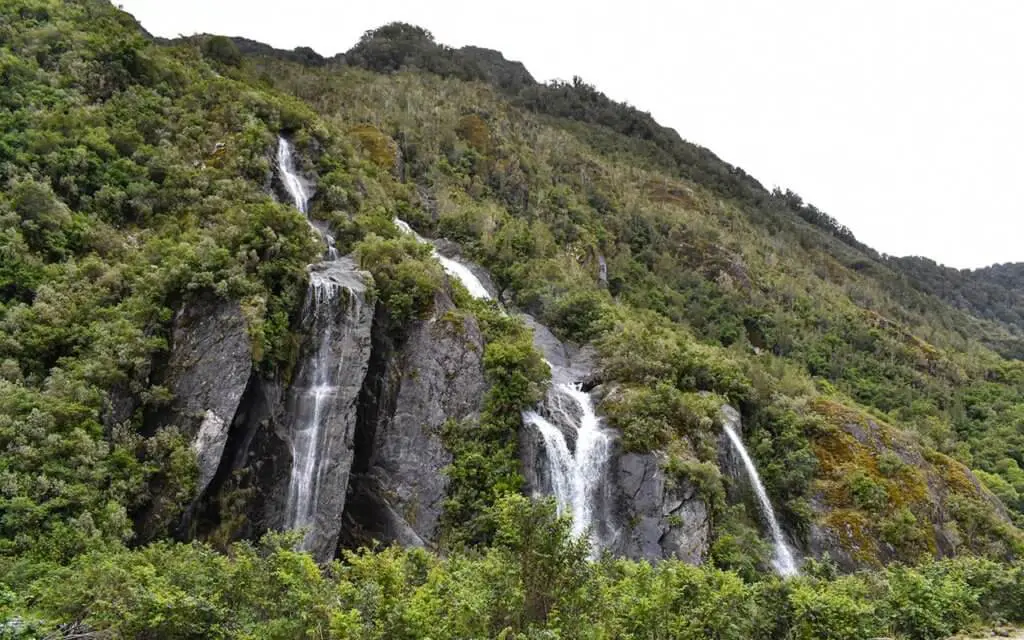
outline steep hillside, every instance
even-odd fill
[[[380,28],[335,59],[215,35],[156,42],[124,12],[98,0],[0,0],[0,124],[0,622],[0,634],[132,637],[654,637],[787,638],[940,637],[982,620],[1018,620],[1024,611],[1024,475],[1024,363],[1018,360],[1020,302],[1012,265],[955,276],[925,262],[881,257],[793,192],[767,192],[755,179],[583,82],[538,85],[524,67],[484,48],[443,48],[423,30],[399,23]],[[780,549],[791,551],[793,567],[780,566]]]
[[[942,266],[926,258],[890,258],[889,262],[907,276],[914,286],[978,317],[1002,323],[1009,328],[1014,339],[997,350],[1014,359],[1024,359],[1024,352],[1020,352],[1018,336],[1024,331],[1024,316],[1021,311],[1024,306],[1024,264],[1019,263],[996,265],[976,270],[957,270]]]
[[[392,150],[379,160],[407,183],[415,184],[425,213],[409,218],[423,230],[460,242],[467,255],[489,268],[499,288],[568,338],[583,341],[622,333],[622,326],[603,318],[601,308],[647,310],[693,331],[698,339],[722,349],[713,360],[738,362],[757,371],[754,379],[779,377],[768,373],[794,364],[811,395],[837,392],[918,435],[927,447],[958,456],[983,471],[1018,478],[1017,420],[1000,408],[998,417],[976,407],[982,385],[1015,407],[1020,399],[1019,366],[986,350],[974,338],[994,328],[915,288],[872,256],[837,238],[843,231],[826,232],[792,212],[802,206],[793,194],[775,195],[790,203],[786,209],[752,205],[744,196],[725,200],[720,183],[689,182],[634,161],[635,154],[617,152],[635,141],[602,126],[536,117],[509,105],[487,86],[415,73],[368,75],[347,65],[311,69],[283,66],[272,56],[257,61],[258,71],[360,136],[364,144]],[[530,227],[528,245],[509,236],[520,219]],[[995,429],[1006,446],[997,453],[988,449]],[[802,390],[764,390],[770,397],[802,395]],[[710,387],[736,402],[748,401],[731,389]],[[353,51],[363,51],[381,37],[370,33]],[[752,415],[770,401],[748,400]],[[600,261],[607,265],[606,282],[601,279]],[[556,95],[577,95],[564,86]],[[780,222],[771,226],[766,210]],[[718,167],[728,166],[705,154]]]

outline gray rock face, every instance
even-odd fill
[[[723,430],[718,436],[717,449],[718,465],[723,474],[731,480],[727,485],[729,501],[734,503],[742,501],[746,495],[753,491],[742,460],[735,450]],[[721,413],[724,423],[732,427],[735,432],[742,437],[743,433],[742,419],[738,411],[730,405],[722,405]]]
[[[443,471],[453,461],[441,438],[446,421],[477,423],[486,388],[483,366],[484,340],[475,319],[470,316],[446,316],[453,304],[446,294],[436,297],[434,317],[412,327],[400,349],[394,353],[388,364],[390,372],[381,394],[366,471],[359,483],[359,490],[368,500],[362,507],[364,527],[379,540],[407,545],[431,545],[436,542],[448,480]]]
[[[594,371],[594,349],[588,346],[580,347],[559,341],[547,328],[527,314],[520,317],[532,331],[534,347],[543,354],[551,369],[551,385],[535,410],[526,413],[520,433],[520,458],[527,490],[534,496],[554,495],[561,511],[573,515],[575,534],[587,531],[596,550],[612,548],[618,535],[618,517],[609,472],[617,434],[606,428],[596,411],[595,398],[589,391]]]
[[[658,454],[625,453],[615,458],[615,481],[623,514],[622,521],[626,523],[614,550],[617,554],[632,558],[653,561],[670,558],[675,558],[691,564],[700,564],[707,554],[711,530],[707,505],[688,484],[681,484],[667,477],[662,468],[662,462]]]
[[[165,383],[174,398],[172,404],[173,420],[192,441],[199,468],[197,495],[202,495],[213,478],[220,463],[228,436],[228,429],[237,411],[252,370],[251,344],[242,312],[238,303],[219,300],[207,300],[182,307],[173,320],[172,344]]]
[[[352,463],[357,401],[367,370],[370,355],[373,306],[365,297],[369,274],[356,270],[351,260],[344,258],[312,267],[311,284],[303,316],[302,331],[305,337],[295,377],[288,392],[282,420],[273,422],[277,437],[287,444],[290,461],[288,473],[276,473],[277,482],[268,509],[268,521],[274,529],[304,528],[308,531],[302,545],[321,562],[332,558],[336,550]]]
[[[669,478],[662,469],[663,455],[658,453],[625,453],[615,443],[607,471],[608,476],[596,496],[594,527],[600,541],[616,555],[652,561],[675,558],[694,564],[702,563],[708,551],[711,524],[707,505],[692,486]],[[614,393],[614,388],[596,384],[601,380],[595,365],[595,354],[592,347],[576,348],[561,342],[544,326],[525,314],[522,319],[534,331],[534,345],[563,379],[552,381],[580,383],[597,399]],[[552,494],[548,460],[542,434],[528,423],[520,432],[520,453],[527,490],[535,496]],[[572,450],[574,433],[565,433]]]
[[[596,494],[593,511],[597,516],[593,524],[597,540],[617,555],[652,561],[674,558],[693,564],[700,564],[707,554],[711,524],[707,505],[692,486],[669,478],[662,469],[664,455],[657,453],[640,454],[623,452],[614,442],[613,450],[607,470],[607,476]],[[591,396],[598,399],[615,392],[604,385],[595,386],[600,377],[595,366],[595,353],[592,347],[577,348],[562,343],[545,327],[527,315],[523,320],[534,330],[534,346],[542,352],[555,371],[570,379],[553,381],[582,383],[584,389],[591,388]],[[552,493],[543,436],[528,423],[520,434],[520,451],[524,476],[529,491],[535,495],[546,495]]]
[[[521,469],[524,480],[524,491],[535,499],[555,494],[550,479],[550,462],[547,456],[543,437],[536,427],[525,422],[519,432],[519,446]]]
[[[252,370],[251,346],[246,323],[238,303],[208,296],[184,305],[173,318],[170,351],[166,362],[153,368],[155,381],[170,390],[173,399],[167,409],[150,411],[144,417],[144,431],[150,435],[171,426],[177,428],[191,443],[198,465],[197,485],[190,504],[183,515],[178,499],[159,476],[150,484],[151,499],[135,516],[138,540],[143,543],[165,534],[177,523],[180,533],[187,535],[194,512],[213,480],[225,451],[230,426],[238,410]],[[137,405],[137,396],[122,388],[112,390],[105,417],[110,425],[129,420]]]

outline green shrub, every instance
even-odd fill
[[[242,61],[242,56],[238,48],[230,38],[223,36],[211,36],[203,41],[201,48],[203,55],[211,59],[227,66],[236,67],[240,65]]]
[[[360,268],[367,270],[373,275],[375,292],[379,303],[387,310],[390,332],[399,332],[411,322],[427,317],[433,308],[434,297],[443,284],[443,273],[439,264],[431,256],[429,247],[409,238],[384,239],[371,233],[355,245]]]

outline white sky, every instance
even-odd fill
[[[154,34],[169,37],[205,32],[244,36],[286,49],[306,45],[327,56],[349,49],[364,31],[398,19],[430,29],[438,41],[455,47],[470,44],[501,50],[507,58],[522,61],[538,81],[579,75],[615,99],[627,101],[760,180],[766,187],[787,186],[852,229],[859,239],[887,254],[924,255],[951,266],[968,267],[1024,260],[1024,207],[1018,193],[1024,173],[1024,0],[709,0],[602,2],[526,0],[499,3],[459,0],[287,0],[120,0]]]

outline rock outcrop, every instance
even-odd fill
[[[551,369],[553,376],[552,383],[584,384],[594,376],[594,349],[588,346],[581,348],[562,342],[544,325],[528,314],[519,314],[520,318],[532,332],[534,348],[541,353]],[[521,467],[527,493],[536,497],[554,494],[551,480],[551,463],[545,450],[544,438],[536,426],[526,422],[520,431],[519,438]],[[575,450],[577,433],[573,425],[579,425],[581,408],[570,403],[562,403],[559,394],[549,392],[538,408],[540,413],[552,419],[552,424],[562,432],[570,451]],[[608,518],[598,518],[599,524],[612,526]],[[558,420],[553,413],[569,413]],[[597,512],[604,512],[600,504]]]
[[[967,553],[1012,556],[1014,547],[1024,542],[1011,526],[1004,507],[964,465],[941,453],[926,450],[909,435],[865,413],[826,399],[818,399],[809,407],[829,425],[816,434],[812,444],[819,462],[810,503],[815,515],[807,537],[808,554],[833,561],[844,570],[874,567],[896,561],[908,562]]]
[[[660,454],[623,453],[615,458],[614,479],[622,512],[621,521],[626,523],[614,550],[618,555],[652,561],[675,558],[691,564],[700,564],[706,557],[711,534],[711,524],[707,505],[693,486],[666,475]]]
[[[603,480],[592,498],[594,541],[618,555],[652,561],[674,558],[695,564],[702,562],[708,550],[711,523],[706,503],[692,486],[667,476],[663,468],[663,456],[656,452],[643,454],[624,452],[615,441]],[[600,377],[596,370],[594,349],[587,346],[580,348],[560,342],[545,326],[525,314],[522,319],[534,331],[534,344],[556,372],[599,397],[615,391],[598,384]],[[535,425],[525,424],[520,434],[520,454],[527,491],[535,496],[552,495],[551,468],[543,436]],[[575,432],[563,426],[564,421],[555,419],[550,422],[562,430],[571,451],[575,449]],[[541,413],[552,413],[541,406]]]
[[[453,460],[443,441],[442,433],[447,421],[477,423],[486,388],[483,366],[484,340],[475,319],[470,315],[453,312],[454,306],[447,294],[437,295],[433,317],[412,325],[398,348],[388,348],[387,340],[381,337],[379,344],[387,353],[380,364],[378,386],[367,398],[361,430],[364,439],[360,475],[354,481],[352,506],[348,515],[362,538],[413,546],[431,546],[437,541],[441,516],[448,483],[444,470]]]
[[[150,411],[144,418],[144,430],[151,435],[165,428],[176,428],[190,443],[196,457],[198,473],[191,503],[181,524],[187,525],[194,509],[215,476],[225,450],[231,424],[237,412],[252,371],[251,344],[245,319],[237,302],[207,296],[184,304],[174,316],[167,360],[156,368],[155,381],[168,389],[172,398],[168,408]],[[172,497],[158,475],[151,489],[152,497],[148,505],[137,514],[139,540],[146,541],[165,532],[180,516],[180,497]],[[126,420],[133,410],[126,394],[121,394],[121,400],[111,404],[111,420]]]
[[[250,389],[245,425],[237,425],[242,435],[234,467],[249,469],[260,494],[255,500],[256,530],[305,528],[303,547],[321,562],[332,558],[336,551],[354,452],[357,400],[366,375],[370,354],[374,304],[365,297],[370,274],[356,270],[353,261],[344,258],[311,267],[311,281],[300,327],[303,339],[292,384],[283,392],[279,384],[262,380]]]
[[[199,471],[196,492],[199,496],[206,490],[220,463],[228,436],[228,429],[237,411],[252,370],[251,344],[243,314],[237,302],[208,299],[184,306],[175,315],[172,332],[172,346],[166,372],[165,384],[174,398],[171,407],[174,422],[191,441],[197,457]]]

